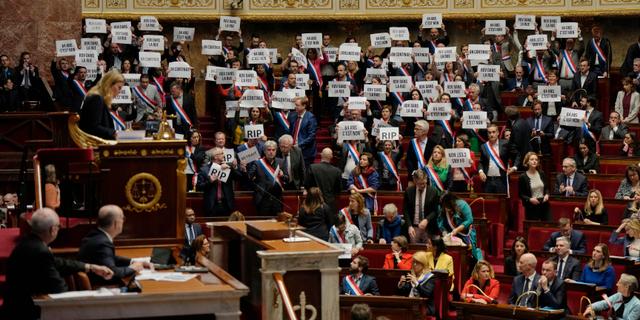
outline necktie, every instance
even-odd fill
[[[565,186],[569,187],[567,186],[572,186],[572,180],[569,176],[567,179],[567,185]],[[566,193],[566,196],[570,196],[571,195],[568,190]]]
[[[289,153],[286,157],[286,172],[290,179],[292,178],[291,169],[291,162],[290,155]]]
[[[529,278],[525,278],[525,282],[523,287],[522,292],[523,293],[527,292],[529,290],[529,286],[530,280]]]
[[[563,278],[564,261],[564,259],[560,259],[560,261],[558,269],[558,278],[562,280]]]
[[[222,192],[222,181],[218,181],[217,191],[216,195],[217,201],[221,201],[223,195]]]
[[[195,238],[192,224],[189,224],[187,228],[187,234],[189,244],[191,244],[191,243],[194,239]]]
[[[538,131],[540,130],[540,118],[536,118],[535,128],[537,132]]]
[[[416,212],[414,218],[414,225],[418,225],[422,219],[423,211],[422,206],[423,208],[423,197],[422,195],[423,191],[419,191],[417,192],[418,200],[418,205],[416,208]]]
[[[294,144],[297,144],[298,140],[298,136],[302,119],[303,118],[299,116],[296,122],[294,129],[294,134],[293,138],[294,140]]]

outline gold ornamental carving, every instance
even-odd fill
[[[85,0],[84,2],[84,6],[85,8],[98,9],[99,7],[99,0]]]
[[[323,9],[332,8],[332,0],[251,0],[251,9],[269,9],[292,8],[306,8]]]
[[[454,3],[454,7],[457,9],[469,9],[474,8],[474,1],[472,0],[455,0]]]
[[[223,0],[223,9],[228,10],[242,10],[244,7],[244,1],[232,0]]]
[[[145,172],[141,172],[131,177],[128,181],[125,187],[125,193],[128,203],[123,209],[129,211],[133,211],[138,213],[143,212],[155,212],[168,206],[164,203],[159,203],[162,195],[162,187],[159,180],[154,175]]]
[[[443,0],[367,0],[367,7],[370,8],[388,9],[399,8],[447,8],[447,1]]]
[[[126,9],[127,5],[127,0],[107,0],[106,3],[106,8],[111,9]]]
[[[194,9],[205,8],[209,9],[211,8],[216,9],[216,0],[134,0],[134,8],[185,8]]]
[[[572,0],[572,6],[591,6],[593,5],[592,0]]]
[[[348,9],[346,10],[353,9],[359,9],[359,6],[360,0],[340,0],[340,9]]]
[[[173,149],[168,148],[166,149],[152,149],[150,153],[154,156],[159,155],[172,155],[176,153],[177,152]]]
[[[629,4],[640,4],[640,0],[600,0],[600,4],[603,5],[610,5]]]
[[[514,7],[542,7],[561,6],[565,6],[565,0],[482,0],[482,8],[491,8]]]
[[[138,150],[134,149],[122,150],[124,149],[118,149],[113,151],[113,155],[117,157],[120,156],[137,156],[138,154]]]

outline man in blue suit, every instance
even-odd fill
[[[508,300],[509,304],[530,307],[534,307],[536,303],[536,299],[533,294],[524,294],[529,291],[537,291],[538,285],[539,285],[540,275],[536,273],[537,260],[534,254],[528,253],[524,253],[518,262],[518,267],[521,272],[519,276],[514,277],[510,296]]]
[[[309,101],[307,97],[299,97],[294,100],[296,113],[289,113],[288,119],[291,127],[291,134],[294,140],[294,145],[301,149],[304,158],[305,166],[307,167],[312,163],[315,158],[316,152],[316,141],[315,139],[317,127],[317,122],[315,116],[310,112],[306,111]]]
[[[507,84],[505,90],[506,91],[523,91],[527,87],[529,83],[527,78],[525,77],[523,67],[519,65],[515,67],[515,76],[514,78],[510,78],[507,80]]]
[[[585,254],[586,250],[586,240],[584,235],[582,232],[572,229],[572,225],[570,219],[566,218],[560,218],[558,221],[559,231],[553,232],[548,240],[544,245],[543,249],[546,251],[555,252],[556,246],[556,239],[560,237],[566,237],[570,242],[570,254]]]
[[[368,258],[361,256],[356,256],[352,261],[350,265],[350,274],[344,277],[341,283],[341,294],[354,295],[380,295],[375,277],[364,274],[368,269]]]

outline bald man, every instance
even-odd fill
[[[536,300],[533,294],[523,295],[526,291],[536,291],[539,284],[540,275],[536,273],[537,258],[532,253],[525,253],[520,258],[518,262],[518,268],[521,274],[513,278],[513,280],[511,293],[509,299],[509,304],[523,306],[534,307],[536,303]]]
[[[59,218],[54,210],[47,208],[37,209],[31,220],[31,233],[26,237],[15,247],[10,256],[7,264],[6,291],[4,305],[7,319],[39,319],[41,310],[33,304],[32,295],[66,292],[68,289],[63,277],[78,272],[91,273],[109,280],[113,274],[110,269],[102,266],[54,257],[48,245],[56,239],[60,225]]]
[[[325,201],[330,208],[332,213],[337,213],[336,198],[337,194],[342,190],[341,179],[341,170],[331,164],[333,157],[333,151],[329,148],[324,148],[321,153],[321,162],[312,164],[308,168],[305,181],[305,188],[308,189],[312,187],[319,187],[322,192]]]
[[[97,224],[98,228],[92,231],[82,240],[78,255],[79,260],[89,263],[103,264],[113,271],[114,275],[112,281],[107,283],[95,277],[91,277],[92,283],[104,284],[117,283],[122,279],[133,275],[145,268],[152,268],[151,264],[147,262],[132,262],[130,258],[122,257],[115,255],[115,247],[113,241],[115,237],[122,233],[125,218],[122,209],[115,205],[105,205],[99,209]]]

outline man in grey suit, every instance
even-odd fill
[[[279,149],[277,157],[282,159],[284,163],[284,167],[282,169],[285,174],[289,179],[283,182],[285,190],[300,190],[304,181],[305,165],[301,150],[297,147],[293,145],[293,137],[288,134],[284,134],[278,140]]]
[[[608,120],[609,124],[607,126],[603,127],[601,132],[600,139],[604,140],[623,139],[625,134],[628,132],[628,127],[621,123],[621,118],[619,113],[615,111],[612,111]]]
[[[308,191],[311,187],[316,187],[320,188],[324,198],[325,203],[329,206],[333,214],[337,214],[336,196],[342,190],[341,179],[341,170],[331,164],[333,157],[333,151],[329,148],[324,148],[321,153],[321,162],[312,164],[310,165],[305,178],[305,187]]]
[[[570,248],[570,240],[565,237],[558,237],[555,241],[556,245],[555,249],[556,257],[552,258],[557,264],[557,277],[563,281],[567,279],[579,280],[582,272],[581,265],[580,261],[576,258],[570,255],[572,251]]]
[[[555,183],[554,193],[566,196],[574,196],[583,197],[587,196],[588,190],[588,185],[587,178],[579,172],[576,172],[576,161],[572,158],[564,158],[562,165],[563,172],[557,175],[556,184]]]
[[[517,305],[521,306],[534,307],[536,303],[536,299],[531,292],[531,294],[526,294],[530,291],[537,291],[538,285],[539,285],[540,275],[536,273],[537,258],[531,253],[524,253],[518,262],[518,267],[521,272],[521,274],[515,277],[512,282],[511,293],[507,302],[512,305]]]

